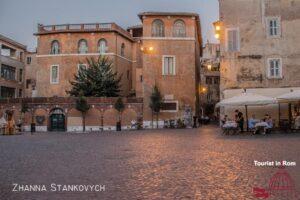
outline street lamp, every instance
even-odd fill
[[[215,38],[219,40],[221,35],[222,26],[220,25],[222,25],[221,22],[222,21],[217,21],[213,23],[215,30]]]
[[[153,46],[145,47],[143,46],[140,48],[143,53],[152,53],[154,49],[154,47]]]
[[[199,93],[206,93],[207,92],[207,88],[203,86],[199,86]]]

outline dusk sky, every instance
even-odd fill
[[[140,20],[137,16],[138,12],[151,11],[166,11],[195,12],[199,14],[201,20],[203,39],[206,44],[207,39],[215,43],[214,37],[212,23],[218,19],[218,0],[28,0],[24,1],[20,0],[0,0],[0,33],[28,46],[28,50],[33,50],[36,46],[36,39],[33,33],[37,31],[37,24],[41,23],[45,25],[55,24],[76,23],[115,22],[124,28],[133,25],[139,24]]]

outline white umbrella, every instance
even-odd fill
[[[291,127],[291,120],[292,116],[291,105],[292,102],[297,102],[299,101],[300,103],[300,90],[292,90],[292,91],[279,96],[276,98],[278,101],[280,103],[288,103],[288,110],[289,124]],[[280,119],[280,113],[279,115],[279,121]],[[280,110],[280,105],[279,103],[279,108]]]
[[[244,93],[238,95],[227,99],[225,99],[216,104],[216,107],[225,106],[245,106],[246,113],[246,117],[247,129],[248,131],[248,106],[255,106],[272,104],[276,104],[277,102],[276,98],[268,97],[256,94],[244,92]]]
[[[277,97],[276,99],[279,101],[300,101],[300,90],[294,90],[296,91],[292,91],[288,93],[286,93]]]

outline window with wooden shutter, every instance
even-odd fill
[[[239,30],[236,28],[232,28],[234,29],[227,29],[227,51],[232,52],[240,51],[239,50]]]

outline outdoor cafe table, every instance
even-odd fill
[[[255,132],[259,130],[259,131],[262,130],[263,130],[263,132],[266,130],[264,129],[268,127],[268,123],[264,122],[259,122],[255,124]]]

